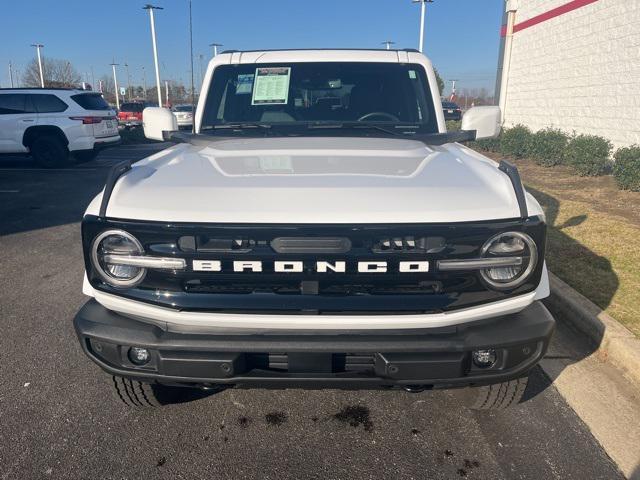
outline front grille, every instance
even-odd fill
[[[458,224],[358,225],[289,225],[167,224],[151,222],[127,222],[87,216],[82,225],[85,260],[89,280],[94,288],[121,296],[170,308],[195,311],[343,314],[390,312],[439,312],[477,305],[529,292],[538,285],[543,263],[539,261],[535,272],[526,283],[510,291],[496,291],[485,284],[477,271],[437,271],[438,260],[477,258],[483,244],[497,233],[514,230],[526,232],[537,242],[541,259],[544,254],[544,224],[536,219]],[[93,239],[106,229],[122,229],[132,234],[140,241],[147,255],[183,258],[187,267],[181,271],[148,270],[143,282],[136,287],[124,290],[111,287],[104,283],[93,269],[88,253]],[[195,260],[215,263],[221,267],[215,271],[204,271],[193,268]],[[262,269],[234,270],[235,262],[258,262]],[[401,265],[414,262],[428,263],[428,269],[402,270]],[[360,262],[385,265],[381,271],[360,270]],[[297,270],[285,271],[276,269],[276,262],[295,264]],[[325,266],[318,270],[318,262]]]

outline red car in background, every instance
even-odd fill
[[[142,126],[143,110],[149,105],[144,102],[128,102],[122,104],[117,114],[119,125],[122,127],[129,128]]]

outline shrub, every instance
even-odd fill
[[[456,131],[460,130],[461,126],[461,121],[452,120],[448,120],[447,122],[446,120],[446,125],[447,131],[451,132],[452,131]]]
[[[563,158],[569,139],[568,135],[560,130],[551,128],[548,128],[537,131],[533,136],[529,149],[530,156],[534,158],[537,164],[548,167],[558,165],[563,162]]]
[[[615,162],[613,165],[613,174],[618,185],[622,190],[640,191],[640,145],[634,145],[630,147],[618,149],[614,156]]]
[[[526,156],[529,154],[530,148],[532,141],[532,134],[529,128],[523,125],[519,124],[504,130],[501,136],[500,145],[500,152],[506,155],[509,155],[518,158]]]
[[[581,176],[596,176],[604,174],[607,170],[610,164],[609,158],[612,149],[612,145],[610,141],[600,136],[583,134],[576,136],[569,141],[566,148],[564,156],[565,162],[569,165]]]
[[[500,151],[500,137],[496,138],[487,138],[474,141],[467,144],[469,148],[471,148],[475,150],[479,150],[496,153]]]

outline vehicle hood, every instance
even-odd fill
[[[108,205],[107,216],[116,218],[171,222],[278,223],[417,223],[478,221],[519,217],[518,205],[510,179],[497,168],[496,163],[461,145],[427,146],[415,140],[380,138],[287,138],[248,138],[211,141],[202,146],[178,144],[137,163],[116,184]],[[97,210],[98,197],[91,209]]]

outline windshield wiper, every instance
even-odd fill
[[[344,123],[312,123],[308,124],[307,128],[312,129],[346,129],[375,130],[396,136],[403,136],[408,134],[404,132],[394,131],[376,124],[362,123],[357,122],[357,123],[346,122]],[[394,126],[394,128],[416,128],[413,126]],[[414,131],[409,133],[412,134],[416,132]]]
[[[219,124],[207,126],[202,129],[270,129],[271,125],[267,124],[251,123],[230,123],[228,124]]]

